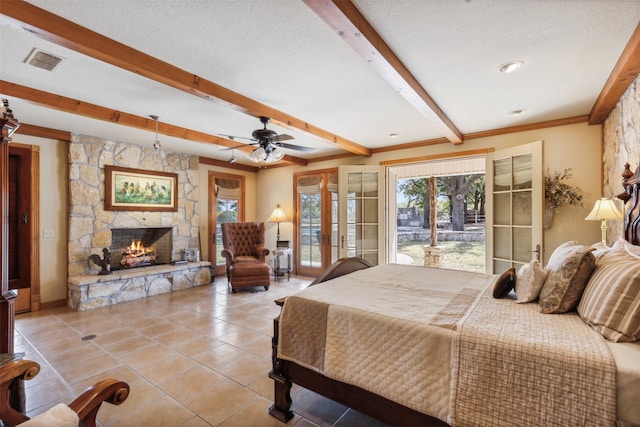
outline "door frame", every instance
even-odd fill
[[[39,196],[40,184],[39,176],[40,154],[40,147],[35,145],[31,145],[12,142],[9,146],[9,156],[19,156],[23,161],[20,166],[25,166],[29,169],[25,173],[27,181],[29,201],[25,208],[29,219],[29,226],[24,229],[25,235],[21,236],[23,241],[27,242],[29,263],[28,261],[29,291],[25,296],[25,291],[18,291],[18,298],[15,302],[16,306],[16,312],[33,311],[38,311],[40,308],[40,272],[39,267],[40,261],[39,210],[40,200]],[[28,301],[19,301],[24,297],[28,298]]]
[[[240,189],[241,195],[238,201],[238,221],[245,221],[245,176],[214,171],[209,171],[208,178],[208,231],[207,235],[208,243],[208,258],[214,270],[214,276],[226,275],[226,265],[216,265],[216,252],[215,235],[217,223],[217,216],[216,211],[217,203],[216,186],[215,182],[216,178],[222,178],[240,181]]]
[[[332,232],[332,205],[331,195],[328,189],[328,177],[332,174],[338,175],[338,168],[328,168],[309,171],[295,172],[293,178],[294,214],[294,231],[293,235],[294,263],[294,274],[316,276],[332,264],[332,245],[333,241]],[[307,176],[322,176],[321,199],[321,228],[320,232],[322,239],[320,246],[321,258],[321,266],[318,268],[301,265],[300,248],[300,200],[298,192],[298,178]]]

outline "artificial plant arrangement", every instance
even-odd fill
[[[582,190],[578,187],[574,187],[568,184],[567,182],[572,176],[570,168],[564,170],[564,172],[558,172],[550,173],[548,169],[545,178],[545,208],[550,208],[555,211],[558,211],[561,206],[568,204],[574,206],[584,207],[583,206],[582,198],[583,200]]]

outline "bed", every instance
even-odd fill
[[[530,281],[541,284],[532,299],[527,276],[506,272],[500,276],[393,264],[370,267],[358,259],[344,259],[308,288],[276,303],[283,307],[280,316],[274,320],[273,357],[274,402],[269,413],[284,422],[292,418],[290,390],[293,382],[391,425],[446,426],[605,425],[640,426],[640,223],[640,197],[637,173],[625,177],[623,198],[627,198],[624,237],[610,248],[596,245],[587,247],[569,241],[554,251],[543,278]]]

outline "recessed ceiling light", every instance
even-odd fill
[[[511,61],[503,64],[498,67],[498,70],[503,73],[507,74],[513,72],[519,68],[524,64],[524,62],[519,60],[514,60],[516,61]]]
[[[389,137],[394,138],[398,137],[400,135],[396,133],[391,133],[390,132]]]
[[[526,111],[523,109],[516,109],[518,110],[514,110],[510,112],[509,111],[509,115],[513,117],[522,115]]]

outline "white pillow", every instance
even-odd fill
[[[634,245],[620,237],[617,241],[613,244],[612,249],[617,250],[623,250],[627,252],[631,256],[636,258],[640,258],[640,246]]]
[[[600,241],[590,245],[590,246],[594,248],[593,254],[596,260],[596,265],[599,262],[601,257],[606,254],[612,250],[612,248],[607,246],[603,243]]]
[[[547,276],[546,270],[542,267],[538,261],[532,261],[529,263],[521,266],[516,275],[515,292],[517,296],[516,303],[527,303],[535,301],[538,297]]]

